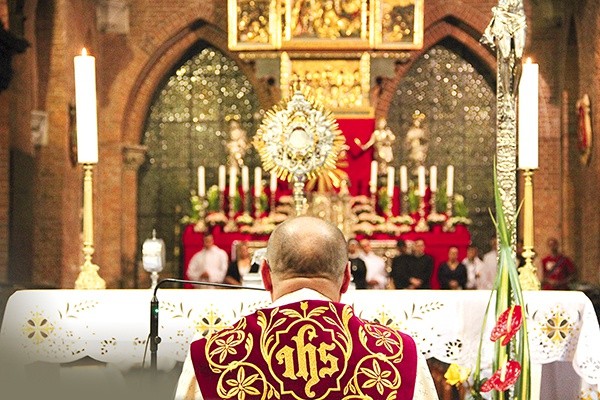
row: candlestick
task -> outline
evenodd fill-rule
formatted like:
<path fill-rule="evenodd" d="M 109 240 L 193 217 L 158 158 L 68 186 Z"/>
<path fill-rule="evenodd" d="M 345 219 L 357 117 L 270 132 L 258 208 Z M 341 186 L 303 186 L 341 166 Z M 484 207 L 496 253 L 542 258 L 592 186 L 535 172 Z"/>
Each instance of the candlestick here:
<path fill-rule="evenodd" d="M 523 251 L 522 255 L 525 259 L 525 265 L 519 269 L 519 280 L 523 290 L 540 290 L 540 284 L 536 268 L 533 264 L 533 259 L 535 255 L 534 248 L 534 229 L 533 206 L 533 169 L 524 170 L 524 184 L 523 219 Z"/>
<path fill-rule="evenodd" d="M 96 93 L 95 60 L 93 56 L 87 55 L 86 49 L 84 48 L 81 55 L 74 58 L 75 81 L 76 107 L 77 149 L 78 162 L 82 164 L 94 164 L 98 162 L 98 139 L 97 116 Z"/>
<path fill-rule="evenodd" d="M 402 193 L 407 193 L 408 191 L 408 184 L 407 171 L 407 167 L 403 164 L 400 168 L 400 189 Z"/>
<path fill-rule="evenodd" d="M 278 180 L 277 182 L 277 177 L 276 173 L 272 170 L 270 177 L 270 213 L 273 213 L 275 209 L 275 201 L 277 186 Z"/>
<path fill-rule="evenodd" d="M 523 64 L 522 73 L 519 85 L 518 114 L 518 163 L 519 169 L 538 169 L 538 84 L 539 68 L 538 64 L 532 64 L 531 59 L 527 59 L 527 63 Z"/>
<path fill-rule="evenodd" d="M 198 196 L 200 197 L 204 197 L 206 193 L 205 178 L 205 167 L 203 166 L 199 166 L 198 169 Z"/>
<path fill-rule="evenodd" d="M 423 166 L 419 166 L 418 169 L 418 186 L 419 196 L 424 199 L 426 190 L 425 185 L 425 167 Z"/>
<path fill-rule="evenodd" d="M 99 266 L 92 263 L 92 256 L 94 252 L 93 227 L 93 183 L 92 178 L 93 164 L 83 164 L 84 175 L 83 198 L 83 245 L 84 263 L 80 268 L 80 272 L 75 283 L 75 289 L 105 289 L 106 285 L 105 281 L 98 275 Z"/>
<path fill-rule="evenodd" d="M 437 166 L 431 166 L 430 169 L 430 190 L 433 192 L 437 192 Z"/>
<path fill-rule="evenodd" d="M 446 194 L 449 199 L 453 196 L 454 182 L 454 166 L 450 165 L 447 168 L 446 190 Z"/>

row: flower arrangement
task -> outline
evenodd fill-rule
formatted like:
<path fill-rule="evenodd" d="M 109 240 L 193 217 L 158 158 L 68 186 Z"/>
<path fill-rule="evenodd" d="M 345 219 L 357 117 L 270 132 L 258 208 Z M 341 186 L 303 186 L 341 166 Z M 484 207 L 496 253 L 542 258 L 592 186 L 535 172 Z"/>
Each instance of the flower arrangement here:
<path fill-rule="evenodd" d="M 374 232 L 379 232 L 391 235 L 397 235 L 400 233 L 399 226 L 396 225 L 388 221 L 386 221 L 386 222 L 378 224 L 373 227 Z"/>
<path fill-rule="evenodd" d="M 252 225 L 253 221 L 254 221 L 252 217 L 249 214 L 245 213 L 240 215 L 235 218 L 235 221 L 238 226 L 248 225 Z"/>
<path fill-rule="evenodd" d="M 446 222 L 447 218 L 446 214 L 434 213 L 430 213 L 427 217 L 427 222 L 434 225 L 437 224 L 442 224 Z"/>
<path fill-rule="evenodd" d="M 388 219 L 388 221 L 397 225 L 407 225 L 410 227 L 414 222 L 414 220 L 412 216 L 408 215 L 404 214 L 406 215 L 401 215 L 392 217 Z"/>
<path fill-rule="evenodd" d="M 408 191 L 408 208 L 410 213 L 414 213 L 418 211 L 420 202 L 420 197 L 417 192 L 414 188 L 412 184 Z"/>
<path fill-rule="evenodd" d="M 498 271 L 484 317 L 477 358 L 473 375 L 473 383 L 470 389 L 470 400 L 481 400 L 485 397 L 481 393 L 492 392 L 493 400 L 522 399 L 527 399 L 531 398 L 530 355 L 524 302 L 515 260 L 512 255 L 512 231 L 516 228 L 506 221 L 499 192 L 496 175 L 494 181 L 497 218 L 494 222 L 497 230 L 499 242 Z M 489 340 L 494 341 L 494 353 L 492 362 L 493 374 L 488 378 L 481 377 L 481 359 L 485 328 L 490 307 L 495 297 L 495 307 L 496 323 L 491 332 Z M 465 381 L 464 374 L 460 375 L 460 367 L 451 366 L 447 372 L 448 383 Z"/>
<path fill-rule="evenodd" d="M 370 204 L 370 200 L 367 196 L 363 195 L 358 195 L 360 196 L 355 196 L 351 198 L 349 202 L 350 206 L 353 206 L 357 204 Z"/>
<path fill-rule="evenodd" d="M 288 215 L 283 213 L 273 212 L 266 217 L 264 218 L 265 222 L 273 224 L 278 224 L 284 221 L 288 218 Z"/>
<path fill-rule="evenodd" d="M 378 215 L 374 213 L 362 213 L 358 215 L 358 218 L 359 222 L 368 222 L 372 224 L 383 224 L 385 221 L 384 217 Z"/>
<path fill-rule="evenodd" d="M 190 224 L 197 224 L 200 219 L 201 202 L 199 197 L 192 191 L 190 198 L 190 204 L 189 202 L 190 211 L 188 215 L 184 215 L 180 220 L 180 223 L 185 225 Z"/>
<path fill-rule="evenodd" d="M 391 200 L 387 192 L 387 188 L 383 187 L 379 189 L 378 194 L 378 205 L 380 209 L 381 210 L 385 212 L 391 205 Z"/>
<path fill-rule="evenodd" d="M 373 207 L 369 204 L 357 204 L 352 207 L 352 212 L 358 215 L 358 214 L 365 213 L 372 213 L 373 211 Z"/>
<path fill-rule="evenodd" d="M 372 235 L 374 230 L 374 226 L 370 223 L 365 221 L 366 222 L 361 222 L 357 224 L 356 224 L 352 227 L 352 231 L 356 234 L 363 234 L 368 236 Z"/>
<path fill-rule="evenodd" d="M 221 211 L 220 208 L 220 193 L 218 187 L 214 185 L 210 187 L 209 188 L 206 194 L 207 206 L 207 212 L 217 212 Z"/>
<path fill-rule="evenodd" d="M 210 213 L 206 216 L 205 221 L 207 224 L 212 226 L 219 225 L 224 225 L 228 222 L 228 218 L 227 217 L 224 213 L 219 211 L 220 212 L 214 212 Z"/>
<path fill-rule="evenodd" d="M 288 195 L 284 195 L 279 198 L 278 201 L 279 204 L 286 204 L 292 206 L 294 206 L 294 201 L 293 197 Z"/>

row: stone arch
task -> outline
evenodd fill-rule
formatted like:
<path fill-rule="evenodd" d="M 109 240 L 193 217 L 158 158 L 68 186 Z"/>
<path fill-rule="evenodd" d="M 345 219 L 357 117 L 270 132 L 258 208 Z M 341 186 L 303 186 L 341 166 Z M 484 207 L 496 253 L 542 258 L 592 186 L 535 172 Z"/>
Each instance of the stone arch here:
<path fill-rule="evenodd" d="M 447 39 L 454 40 L 463 46 L 490 73 L 496 73 L 496 60 L 495 53 L 487 47 L 479 43 L 479 39 L 483 33 L 487 23 L 487 18 L 478 11 L 463 4 L 440 2 L 428 7 L 424 25 L 424 43 L 422 48 L 412 53 L 408 62 L 400 65 L 396 68 L 394 77 L 385 83 L 382 96 L 375 113 L 376 118 L 387 116 L 390 104 L 395 90 L 402 78 L 410 69 L 415 62 L 437 44 Z"/>

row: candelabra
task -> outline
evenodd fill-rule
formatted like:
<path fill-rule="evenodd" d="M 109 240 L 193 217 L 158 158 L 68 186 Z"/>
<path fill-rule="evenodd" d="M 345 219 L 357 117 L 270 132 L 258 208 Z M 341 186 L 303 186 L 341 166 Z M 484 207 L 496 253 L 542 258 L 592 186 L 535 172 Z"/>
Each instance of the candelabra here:
<path fill-rule="evenodd" d="M 83 197 L 83 245 L 84 263 L 80 268 L 80 272 L 75 283 L 75 289 L 105 289 L 106 285 L 105 281 L 98 275 L 99 266 L 92 263 L 92 256 L 94 252 L 93 229 L 93 182 L 92 178 L 93 164 L 87 163 L 83 165 L 84 174 Z"/>
<path fill-rule="evenodd" d="M 425 232 L 429 231 L 429 226 L 425 218 L 425 207 L 426 205 L 424 196 L 421 196 L 420 200 L 419 211 L 419 221 L 418 221 L 416 226 L 415 227 L 415 231 L 420 232 Z"/>
<path fill-rule="evenodd" d="M 260 218 L 262 210 L 261 199 L 262 193 L 257 193 L 259 194 L 255 194 L 254 199 L 254 210 L 255 220 L 257 220 Z"/>
<path fill-rule="evenodd" d="M 430 203 L 430 213 L 433 214 L 437 214 L 436 205 L 436 197 L 437 191 L 431 190 Z"/>
<path fill-rule="evenodd" d="M 409 215 L 410 211 L 409 200 L 408 190 L 400 193 L 401 201 L 401 215 Z"/>
<path fill-rule="evenodd" d="M 230 193 L 228 204 L 228 221 L 224 228 L 225 233 L 226 232 L 233 232 L 237 231 L 237 226 L 235 220 L 235 216 L 236 212 L 235 207 L 235 193 L 233 194 Z"/>
<path fill-rule="evenodd" d="M 524 187 L 523 218 L 523 256 L 525 260 L 525 265 L 520 268 L 519 273 L 519 280 L 523 290 L 540 290 L 540 285 L 536 268 L 533 264 L 533 259 L 535 255 L 534 248 L 534 229 L 533 206 L 533 175 L 534 171 L 531 169 L 525 169 L 523 172 L 525 182 Z"/>

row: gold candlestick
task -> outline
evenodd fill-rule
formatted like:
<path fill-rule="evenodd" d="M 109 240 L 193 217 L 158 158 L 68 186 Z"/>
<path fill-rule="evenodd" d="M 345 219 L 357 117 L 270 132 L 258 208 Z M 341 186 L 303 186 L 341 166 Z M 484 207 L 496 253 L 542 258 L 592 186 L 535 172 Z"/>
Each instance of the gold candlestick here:
<path fill-rule="evenodd" d="M 429 212 L 432 214 L 437 214 L 436 207 L 436 195 L 437 191 L 431 191 L 430 202 L 431 211 Z"/>
<path fill-rule="evenodd" d="M 233 232 L 237 231 L 237 226 L 235 220 L 235 195 L 231 196 L 229 196 L 229 202 L 228 207 L 229 205 L 228 217 L 229 219 L 227 223 L 224 228 L 225 233 L 226 232 Z"/>
<path fill-rule="evenodd" d="M 415 231 L 418 232 L 425 232 L 429 231 L 429 226 L 425 218 L 425 202 L 424 197 L 421 197 L 420 205 L 419 210 L 419 220 L 416 226 L 415 227 Z"/>
<path fill-rule="evenodd" d="M 523 218 L 523 251 L 522 255 L 525 259 L 525 265 L 520 268 L 519 273 L 519 280 L 523 290 L 540 290 L 540 284 L 536 268 L 533 264 L 533 259 L 535 255 L 534 248 L 534 229 L 533 206 L 533 175 L 534 171 L 531 169 L 525 169 L 523 172 L 525 182 L 524 187 Z"/>
<path fill-rule="evenodd" d="M 92 256 L 94 252 L 93 233 L 93 183 L 92 178 L 93 164 L 87 163 L 83 165 L 84 174 L 83 197 L 83 245 L 84 263 L 80 268 L 80 272 L 75 283 L 75 289 L 106 289 L 106 282 L 98 275 L 99 266 L 92 263 Z"/>
<path fill-rule="evenodd" d="M 261 204 L 261 195 L 260 193 L 257 197 L 255 194 L 254 199 L 254 210 L 255 220 L 259 219 L 260 218 L 262 205 Z"/>

